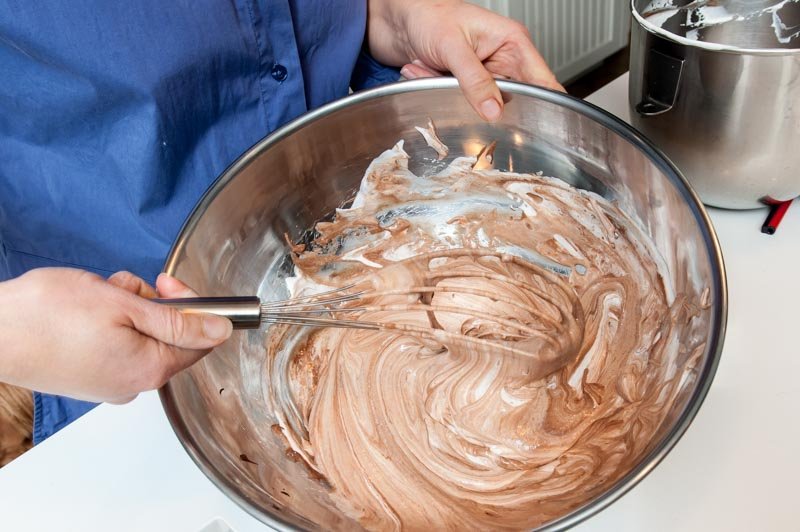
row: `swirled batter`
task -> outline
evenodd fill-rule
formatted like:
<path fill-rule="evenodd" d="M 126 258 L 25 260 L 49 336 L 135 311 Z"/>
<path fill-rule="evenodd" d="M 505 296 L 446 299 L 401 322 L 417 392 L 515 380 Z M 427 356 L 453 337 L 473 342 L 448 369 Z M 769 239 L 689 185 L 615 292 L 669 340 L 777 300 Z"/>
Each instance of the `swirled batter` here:
<path fill-rule="evenodd" d="M 660 259 L 644 233 L 609 201 L 549 177 L 473 169 L 475 158 L 459 158 L 434 177 L 419 178 L 408 170 L 408 157 L 401 142 L 372 162 L 352 207 L 338 211 L 333 222 L 317 224 L 313 243 L 295 248 L 295 273 L 289 289 L 296 296 L 358 283 L 380 293 L 347 318 L 442 331 L 437 337 L 401 330 L 304 329 L 292 326 L 272 326 L 267 339 L 269 400 L 279 423 L 273 431 L 285 440 L 289 457 L 301 462 L 327 488 L 334 505 L 369 529 L 523 529 L 538 526 L 590 500 L 630 470 L 645 451 L 672 404 L 690 361 L 678 363 L 675 324 L 698 311 L 673 294 L 660 269 Z M 464 335 L 498 346 L 495 351 L 457 340 Z"/>

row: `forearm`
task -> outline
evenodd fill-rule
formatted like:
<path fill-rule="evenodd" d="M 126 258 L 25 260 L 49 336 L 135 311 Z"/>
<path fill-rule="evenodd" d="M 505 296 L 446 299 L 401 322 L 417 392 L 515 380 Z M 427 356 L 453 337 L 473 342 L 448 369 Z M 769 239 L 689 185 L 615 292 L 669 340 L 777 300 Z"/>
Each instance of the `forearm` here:
<path fill-rule="evenodd" d="M 0 283 L 0 340 L 3 344 L 0 348 L 0 382 L 24 386 L 30 361 L 30 357 L 26 356 L 26 345 L 30 339 L 20 332 L 20 322 L 24 320 L 23 314 L 25 306 L 22 300 L 25 290 L 25 281 L 23 277 Z"/>
<path fill-rule="evenodd" d="M 417 58 L 410 43 L 409 30 L 411 26 L 408 21 L 409 15 L 417 10 L 424 10 L 432 13 L 436 10 L 463 3 L 459 0 L 368 0 L 367 41 L 371 55 L 377 60 L 386 65 L 398 67 L 402 66 Z"/>
<path fill-rule="evenodd" d="M 389 66 L 401 66 L 409 61 L 407 48 L 404 44 L 405 31 L 403 27 L 404 14 L 397 7 L 392 0 L 368 0 L 368 11 L 366 41 L 371 55 L 380 62 Z"/>

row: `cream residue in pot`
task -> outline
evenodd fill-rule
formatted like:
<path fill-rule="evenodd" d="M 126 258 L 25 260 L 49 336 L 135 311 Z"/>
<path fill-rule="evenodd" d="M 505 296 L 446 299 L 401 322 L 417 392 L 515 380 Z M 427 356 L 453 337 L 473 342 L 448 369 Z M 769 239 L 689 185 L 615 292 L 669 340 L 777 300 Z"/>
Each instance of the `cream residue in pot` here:
<path fill-rule="evenodd" d="M 743 1 L 731 0 L 696 0 L 692 2 L 677 3 L 673 0 L 651 0 L 639 13 L 634 9 L 634 14 L 653 27 L 664 29 L 671 33 L 678 30 L 679 36 L 699 44 L 710 44 L 712 50 L 714 44 L 724 45 L 730 43 L 718 42 L 705 31 L 724 25 L 738 26 L 741 32 L 758 32 L 761 27 L 766 25 L 770 26 L 774 34 L 774 42 L 768 47 L 766 36 L 761 36 L 764 40 L 759 48 L 772 48 L 787 44 L 791 48 L 797 48 L 800 44 L 796 40 L 800 35 L 800 24 L 795 24 L 800 8 L 800 0 Z M 676 28 L 672 23 L 676 21 L 680 23 Z"/>
<path fill-rule="evenodd" d="M 600 494 L 638 462 L 676 398 L 682 380 L 703 350 L 678 365 L 676 324 L 688 322 L 699 310 L 672 292 L 653 244 L 633 221 L 608 200 L 545 176 L 473 169 L 474 158 L 457 159 L 441 172 L 425 179 L 411 174 L 402 142 L 371 163 L 352 207 L 338 210 L 332 222 L 317 224 L 314 242 L 295 254 L 295 276 L 289 283 L 294 296 L 362 282 L 376 289 L 423 285 L 441 289 L 430 295 L 387 295 L 374 302 L 395 310 L 366 310 L 346 318 L 426 326 L 482 338 L 524 351 L 529 357 L 474 350 L 400 331 L 270 327 L 267 338 L 267 398 L 279 423 L 273 427 L 292 459 L 302 462 L 327 490 L 334 505 L 369 529 L 526 529 L 548 522 Z M 417 302 L 446 309 L 433 312 L 415 308 Z"/>

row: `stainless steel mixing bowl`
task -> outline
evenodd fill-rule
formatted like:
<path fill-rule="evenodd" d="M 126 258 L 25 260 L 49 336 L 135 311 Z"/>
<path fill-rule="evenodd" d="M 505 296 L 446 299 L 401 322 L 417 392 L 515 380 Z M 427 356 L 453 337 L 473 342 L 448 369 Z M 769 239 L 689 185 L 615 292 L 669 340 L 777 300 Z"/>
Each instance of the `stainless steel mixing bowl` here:
<path fill-rule="evenodd" d="M 256 294 L 270 300 L 287 295 L 281 279 L 291 268 L 284 233 L 295 239 L 352 197 L 370 161 L 402 137 L 417 172 L 431 172 L 441 166 L 414 128 L 432 118 L 453 156 L 476 153 L 487 142 L 498 140 L 494 163 L 501 169 L 543 172 L 615 200 L 644 227 L 664 257 L 672 285 L 704 310 L 681 330 L 682 345 L 702 344 L 702 354 L 691 377 L 685 381 L 681 396 L 637 466 L 598 497 L 547 525 L 554 529 L 570 526 L 610 504 L 650 472 L 675 444 L 694 417 L 709 388 L 720 354 L 726 318 L 726 288 L 723 264 L 715 234 L 701 203 L 675 168 L 653 146 L 627 125 L 597 108 L 566 95 L 512 82 L 499 83 L 508 101 L 502 123 L 484 124 L 467 104 L 453 79 L 442 78 L 398 83 L 354 95 L 303 116 L 255 145 L 223 174 L 201 200 L 176 241 L 164 269 L 207 295 Z M 331 508 L 325 490 L 301 465 L 287 458 L 283 444 L 271 429 L 276 420 L 264 405 L 264 330 L 240 332 L 198 364 L 176 376 L 161 391 L 162 403 L 178 437 L 198 466 L 221 490 L 257 518 L 278 529 L 323 528 L 357 529 L 358 525 Z"/>

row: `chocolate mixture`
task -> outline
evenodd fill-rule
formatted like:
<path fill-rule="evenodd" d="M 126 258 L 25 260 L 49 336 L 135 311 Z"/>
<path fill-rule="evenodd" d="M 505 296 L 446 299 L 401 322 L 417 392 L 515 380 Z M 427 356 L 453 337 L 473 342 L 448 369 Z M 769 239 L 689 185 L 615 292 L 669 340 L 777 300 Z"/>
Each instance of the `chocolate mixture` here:
<path fill-rule="evenodd" d="M 279 421 L 275 433 L 286 442 L 288 455 L 301 462 L 328 490 L 334 505 L 369 529 L 524 529 L 540 525 L 590 500 L 630 470 L 647 448 L 674 400 L 693 359 L 678 365 L 676 325 L 699 311 L 671 291 L 652 243 L 632 220 L 605 199 L 549 177 L 474 169 L 475 158 L 458 158 L 436 176 L 422 178 L 410 173 L 402 142 L 372 162 L 352 207 L 338 211 L 333 222 L 317 224 L 318 237 L 305 249 L 296 249 L 295 273 L 289 287 L 295 297 L 355 283 L 380 291 L 413 286 L 430 288 L 424 292 L 381 295 L 368 302 L 370 308 L 346 318 L 432 328 L 444 332 L 435 339 L 400 330 L 305 329 L 293 326 L 271 326 L 267 339 L 270 406 Z M 499 345 L 498 350 L 476 349 L 456 339 L 463 334 Z"/>

